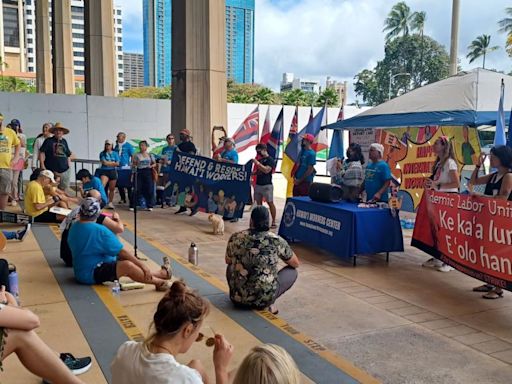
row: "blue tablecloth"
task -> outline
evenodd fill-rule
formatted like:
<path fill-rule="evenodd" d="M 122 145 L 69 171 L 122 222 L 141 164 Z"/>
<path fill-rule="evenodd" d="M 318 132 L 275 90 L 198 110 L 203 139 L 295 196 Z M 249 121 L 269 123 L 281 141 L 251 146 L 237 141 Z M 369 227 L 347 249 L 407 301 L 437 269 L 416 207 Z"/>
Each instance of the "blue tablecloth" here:
<path fill-rule="evenodd" d="M 290 241 L 299 241 L 330 252 L 342 258 L 349 258 L 359 254 L 373 254 L 383 252 L 402 252 L 404 249 L 402 231 L 398 217 L 393 217 L 388 209 L 370 208 L 358 208 L 356 204 L 344 202 L 336 203 L 324 203 L 312 201 L 309 197 L 298 197 L 287 199 L 278 234 Z"/>

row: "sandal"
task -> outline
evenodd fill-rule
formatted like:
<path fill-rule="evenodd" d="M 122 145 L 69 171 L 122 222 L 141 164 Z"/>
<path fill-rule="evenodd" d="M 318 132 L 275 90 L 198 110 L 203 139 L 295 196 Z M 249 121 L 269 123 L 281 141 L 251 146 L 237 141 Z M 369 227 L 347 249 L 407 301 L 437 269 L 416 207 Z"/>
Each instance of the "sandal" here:
<path fill-rule="evenodd" d="M 271 305 L 267 308 L 267 312 L 268 311 L 274 315 L 276 315 L 280 312 L 279 311 L 276 306 L 272 304 L 273 305 Z"/>
<path fill-rule="evenodd" d="M 166 271 L 167 276 L 167 280 L 170 280 L 172 277 L 172 269 L 169 257 L 168 256 L 164 256 L 163 259 L 163 265 L 161 265 L 161 268 Z"/>
<path fill-rule="evenodd" d="M 170 281 L 165 281 L 158 285 L 155 285 L 155 290 L 158 292 L 164 292 L 168 291 L 172 284 Z"/>
<path fill-rule="evenodd" d="M 493 289 L 493 290 L 482 296 L 482 298 L 492 300 L 496 299 L 503 298 L 503 291 L 501 290 Z"/>
<path fill-rule="evenodd" d="M 479 286 L 472 289 L 472 291 L 477 292 L 488 292 L 493 291 L 495 287 L 492 285 L 488 284 L 484 284 L 484 285 Z"/>

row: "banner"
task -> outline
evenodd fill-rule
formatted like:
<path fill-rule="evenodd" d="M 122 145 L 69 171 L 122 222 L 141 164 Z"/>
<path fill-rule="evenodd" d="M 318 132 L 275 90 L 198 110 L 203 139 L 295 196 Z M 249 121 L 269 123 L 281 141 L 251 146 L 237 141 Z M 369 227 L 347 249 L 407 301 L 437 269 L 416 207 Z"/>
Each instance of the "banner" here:
<path fill-rule="evenodd" d="M 402 209 L 408 211 L 415 211 L 421 201 L 425 179 L 431 175 L 436 156 L 433 150 L 433 145 L 437 138 L 444 135 L 450 138 L 454 149 L 454 154 L 459 167 L 459 174 L 462 174 L 463 167 L 475 164 L 480 153 L 480 148 L 477 130 L 466 126 L 424 126 L 420 127 L 409 127 L 382 129 L 358 129 L 351 132 L 351 142 L 355 142 L 361 145 L 367 160 L 367 149 L 373 141 L 384 145 L 384 153 L 383 158 L 389 165 L 393 176 L 401 183 L 399 196 L 403 199 Z M 462 181 L 461 186 L 465 185 Z"/>
<path fill-rule="evenodd" d="M 245 204 L 250 200 L 250 178 L 252 166 L 252 162 L 242 165 L 218 162 L 209 158 L 187 154 L 175 151 L 171 165 L 170 181 L 172 190 L 171 197 L 171 202 L 188 208 L 195 209 L 199 208 L 201 212 L 214 213 L 229 218 L 238 218 L 242 217 Z"/>
<path fill-rule="evenodd" d="M 512 217 L 512 202 L 486 197 L 426 191 L 423 195 L 417 214 L 413 236 L 412 245 L 464 273 L 470 276 L 485 282 L 512 291 L 512 230 L 510 224 Z"/>

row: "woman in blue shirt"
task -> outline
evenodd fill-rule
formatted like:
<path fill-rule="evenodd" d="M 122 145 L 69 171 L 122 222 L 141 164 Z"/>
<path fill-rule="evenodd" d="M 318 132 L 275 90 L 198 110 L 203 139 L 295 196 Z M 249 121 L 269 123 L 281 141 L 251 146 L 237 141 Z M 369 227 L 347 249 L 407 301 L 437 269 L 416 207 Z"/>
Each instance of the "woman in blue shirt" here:
<path fill-rule="evenodd" d="M 133 156 L 132 162 L 133 168 L 137 168 L 137 189 L 135 198 L 132 198 L 130 202 L 130 210 L 133 210 L 134 204 L 138 204 L 140 199 L 143 197 L 146 202 L 146 206 L 147 210 L 152 211 L 155 203 L 155 183 L 153 177 L 153 170 L 157 165 L 155 158 L 152 154 L 148 152 L 148 142 L 144 140 L 139 143 L 140 151 Z"/>
<path fill-rule="evenodd" d="M 134 147 L 130 143 L 126 141 L 126 134 L 123 132 L 119 132 L 117 136 L 116 145 L 114 149 L 119 155 L 120 159 L 120 168 L 129 168 L 131 165 L 132 156 L 133 156 L 135 152 Z M 128 189 L 128 199 L 131 195 L 131 188 L 126 188 L 118 185 L 118 189 L 120 197 L 120 203 L 125 205 L 126 201 L 126 189 Z"/>
<path fill-rule="evenodd" d="M 107 208 L 114 209 L 113 200 L 115 192 L 115 188 L 118 177 L 116 167 L 120 166 L 120 158 L 118 153 L 113 150 L 113 143 L 110 139 L 105 141 L 104 149 L 99 156 L 101 164 L 99 175 L 102 183 L 105 188 L 108 182 L 108 201 Z"/>

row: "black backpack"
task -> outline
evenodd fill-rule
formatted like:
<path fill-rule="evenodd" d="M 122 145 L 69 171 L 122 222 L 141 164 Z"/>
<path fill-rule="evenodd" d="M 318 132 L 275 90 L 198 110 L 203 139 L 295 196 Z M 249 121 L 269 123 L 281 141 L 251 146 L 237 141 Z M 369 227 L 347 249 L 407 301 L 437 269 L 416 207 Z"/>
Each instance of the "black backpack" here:
<path fill-rule="evenodd" d="M 0 286 L 4 284 L 6 291 L 10 291 L 9 280 L 9 265 L 6 259 L 0 259 Z"/>

